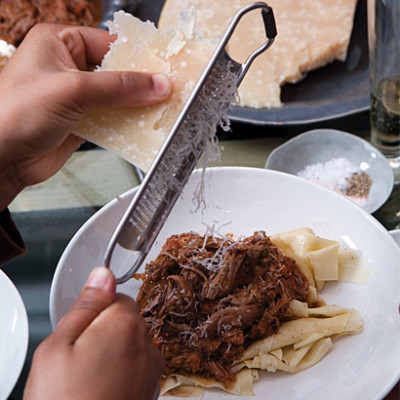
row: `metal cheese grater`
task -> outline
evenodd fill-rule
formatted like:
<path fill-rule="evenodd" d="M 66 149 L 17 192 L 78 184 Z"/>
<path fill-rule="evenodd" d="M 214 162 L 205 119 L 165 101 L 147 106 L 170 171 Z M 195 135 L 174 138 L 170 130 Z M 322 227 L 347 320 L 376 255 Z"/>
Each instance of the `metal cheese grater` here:
<path fill-rule="evenodd" d="M 136 272 L 145 258 L 194 168 L 197 164 L 209 140 L 214 136 L 218 125 L 235 96 L 238 87 L 255 58 L 270 47 L 277 33 L 272 10 L 268 5 L 262 2 L 255 2 L 244 7 L 235 15 L 210 60 L 157 156 L 115 230 L 107 247 L 104 262 L 106 267 L 111 268 L 112 257 L 117 251 L 119 260 L 117 270 L 120 271 L 126 260 L 129 269 L 116 279 L 118 284 L 125 282 Z M 238 23 L 245 14 L 256 9 L 261 9 L 267 41 L 250 55 L 242 65 L 230 58 L 225 49 Z"/>

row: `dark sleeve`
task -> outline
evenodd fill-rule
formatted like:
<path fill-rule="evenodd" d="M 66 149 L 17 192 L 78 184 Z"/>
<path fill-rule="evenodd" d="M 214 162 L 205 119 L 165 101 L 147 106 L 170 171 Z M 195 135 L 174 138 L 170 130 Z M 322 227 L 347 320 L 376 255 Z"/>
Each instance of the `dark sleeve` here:
<path fill-rule="evenodd" d="M 6 263 L 12 259 L 16 257 L 25 253 L 25 245 L 21 236 L 18 230 L 11 217 L 11 215 L 8 209 L 3 210 L 5 211 L 0 212 L 0 266 Z"/>

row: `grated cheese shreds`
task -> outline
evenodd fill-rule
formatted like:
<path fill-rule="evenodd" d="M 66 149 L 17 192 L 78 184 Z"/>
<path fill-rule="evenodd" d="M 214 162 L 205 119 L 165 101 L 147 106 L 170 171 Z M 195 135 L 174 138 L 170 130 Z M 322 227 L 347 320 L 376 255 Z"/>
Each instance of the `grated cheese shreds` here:
<path fill-rule="evenodd" d="M 166 202 L 171 206 L 175 195 L 180 194 L 186 181 L 201 155 L 204 151 L 203 164 L 203 177 L 195 191 L 193 200 L 197 211 L 203 204 L 203 210 L 206 206 L 204 192 L 204 174 L 207 161 L 219 156 L 218 147 L 216 143 L 216 135 L 217 127 L 222 118 L 224 125 L 225 121 L 224 115 L 231 101 L 234 97 L 237 89 L 237 74 L 230 69 L 232 62 L 224 58 L 218 59 L 216 67 L 211 71 L 200 92 L 179 128 L 169 143 L 168 149 L 158 161 L 152 170 L 153 177 L 149 184 L 149 188 L 144 195 L 145 208 L 140 204 L 134 212 L 135 217 L 135 225 L 141 230 L 146 230 L 146 222 L 159 212 L 160 207 L 164 207 Z"/>

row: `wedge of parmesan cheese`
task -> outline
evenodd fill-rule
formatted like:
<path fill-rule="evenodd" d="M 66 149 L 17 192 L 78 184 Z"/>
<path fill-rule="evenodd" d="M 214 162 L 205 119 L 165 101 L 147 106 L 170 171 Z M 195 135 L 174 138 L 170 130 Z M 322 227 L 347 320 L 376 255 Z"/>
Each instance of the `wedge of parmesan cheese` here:
<path fill-rule="evenodd" d="M 276 21 L 278 34 L 274 43 L 269 50 L 258 57 L 250 69 L 239 89 L 240 105 L 257 108 L 281 106 L 281 86 L 287 82 L 294 83 L 301 79 L 307 71 L 318 68 L 336 59 L 345 60 L 353 24 L 354 14 L 357 0 L 268 0 L 268 4 L 272 7 Z M 243 6 L 252 2 L 251 0 L 166 0 L 159 22 L 159 27 L 176 26 L 180 10 L 193 6 L 196 8 L 196 24 L 206 37 L 217 38 L 222 35 L 234 14 Z M 240 62 L 244 61 L 250 52 L 265 41 L 265 32 L 261 16 L 254 11 L 244 17 L 230 43 L 229 51 L 231 56 Z"/>
<path fill-rule="evenodd" d="M 170 99 L 160 104 L 139 108 L 111 109 L 97 109 L 90 112 L 79 126 L 75 129 L 75 133 L 89 141 L 114 152 L 143 170 L 147 171 L 166 137 L 171 129 L 212 54 L 215 47 L 215 42 L 211 40 L 206 40 L 196 31 L 194 26 L 195 12 L 193 8 L 182 13 L 181 19 L 177 26 L 160 31 L 150 22 L 143 22 L 133 16 L 122 11 L 115 13 L 113 22 L 109 24 L 110 33 L 118 35 L 117 39 L 111 44 L 109 52 L 105 56 L 98 70 L 107 71 L 120 70 L 165 73 L 171 78 L 173 85 L 173 93 Z"/>

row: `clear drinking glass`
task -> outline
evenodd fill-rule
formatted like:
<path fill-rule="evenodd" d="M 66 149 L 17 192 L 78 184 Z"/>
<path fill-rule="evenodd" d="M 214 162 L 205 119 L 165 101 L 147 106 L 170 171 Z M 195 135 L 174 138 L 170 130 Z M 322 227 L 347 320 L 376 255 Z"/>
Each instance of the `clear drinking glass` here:
<path fill-rule="evenodd" d="M 371 141 L 388 159 L 395 173 L 396 180 L 400 180 L 400 0 L 368 0 L 368 33 L 370 68 L 371 97 L 370 110 L 371 132 Z"/>

